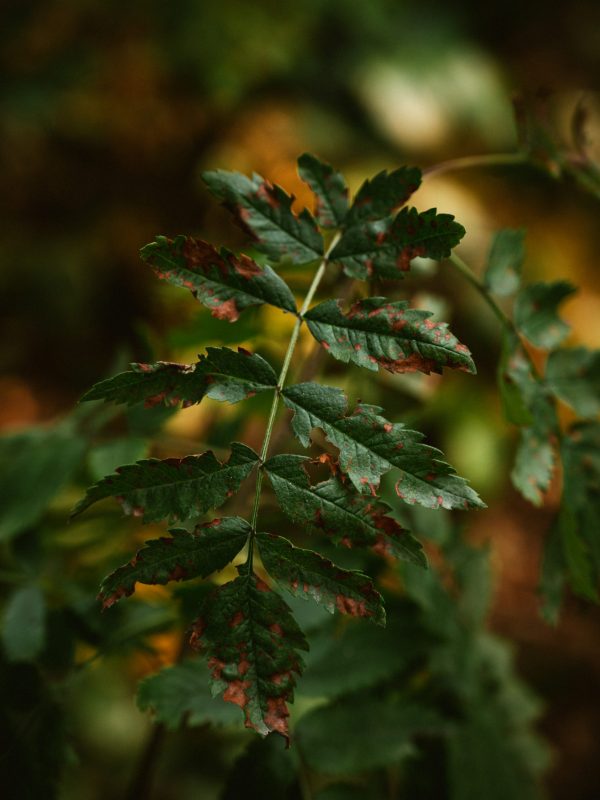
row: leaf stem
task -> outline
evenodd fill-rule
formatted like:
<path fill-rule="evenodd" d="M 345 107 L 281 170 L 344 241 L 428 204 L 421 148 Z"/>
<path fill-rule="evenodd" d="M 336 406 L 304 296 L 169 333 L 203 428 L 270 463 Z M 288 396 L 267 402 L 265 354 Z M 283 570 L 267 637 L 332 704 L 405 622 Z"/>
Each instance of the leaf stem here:
<path fill-rule="evenodd" d="M 310 305 L 327 268 L 330 254 L 341 237 L 341 233 L 337 233 L 331 242 L 313 278 L 301 307 L 289 341 L 283 364 L 279 375 L 267 424 L 260 456 L 260 464 L 257 477 L 255 495 L 250 523 L 252 529 L 248 545 L 248 557 L 246 563 L 248 574 L 252 571 L 254 544 L 264 474 L 263 465 L 266 460 L 278 410 L 280 397 L 287 375 L 303 322 L 303 317 Z"/>
<path fill-rule="evenodd" d="M 452 253 L 448 259 L 454 267 L 478 292 L 492 310 L 495 315 L 504 327 L 512 333 L 519 335 L 511 318 L 509 318 L 492 297 L 484 283 L 480 280 L 474 272 L 456 253 Z"/>
<path fill-rule="evenodd" d="M 423 170 L 423 175 L 428 176 L 453 171 L 472 168 L 501 166 L 510 165 L 522 165 L 528 163 L 529 159 L 526 153 L 518 152 L 520 153 L 503 153 L 469 156 L 451 159 L 437 163 Z"/>
<path fill-rule="evenodd" d="M 454 267 L 478 292 L 488 305 L 507 332 L 513 336 L 521 343 L 521 338 L 520 334 L 512 319 L 504 312 L 496 302 L 485 285 L 474 272 L 456 253 L 452 253 L 448 260 Z M 534 376 L 540 378 L 537 369 L 529 353 L 523 345 L 522 350 L 526 357 Z"/>

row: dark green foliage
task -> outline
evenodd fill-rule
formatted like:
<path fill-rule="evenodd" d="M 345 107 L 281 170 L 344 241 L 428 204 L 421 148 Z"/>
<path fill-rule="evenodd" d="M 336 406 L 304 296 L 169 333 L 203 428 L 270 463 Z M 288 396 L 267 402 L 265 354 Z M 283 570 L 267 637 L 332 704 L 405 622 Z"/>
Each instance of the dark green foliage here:
<path fill-rule="evenodd" d="M 386 503 L 360 493 L 337 473 L 312 487 L 304 467 L 310 461 L 307 457 L 292 455 L 279 455 L 267 460 L 264 468 L 270 479 L 282 510 L 293 520 L 315 532 L 323 532 L 335 542 L 347 547 L 369 547 L 381 554 L 389 554 L 425 567 L 426 562 L 421 544 L 388 515 L 392 510 Z"/>
<path fill-rule="evenodd" d="M 163 537 L 148 541 L 129 563 L 119 568 L 104 579 L 100 589 L 99 598 L 106 609 L 134 592 L 136 582 L 148 584 L 158 584 L 207 576 L 226 567 L 244 546 L 251 531 L 249 524 L 239 517 L 226 517 L 196 526 L 192 532 L 184 530 L 170 530 L 171 538 Z"/>
<path fill-rule="evenodd" d="M 548 489 L 555 465 L 555 452 L 551 442 L 543 435 L 538 434 L 535 428 L 524 428 L 521 432 L 514 465 L 511 475 L 512 482 L 525 498 L 537 506 L 541 505 L 543 498 L 543 493 Z"/>
<path fill-rule="evenodd" d="M 401 698 L 391 703 L 389 698 L 382 700 L 371 694 L 361 694 L 342 702 L 314 710 L 303 717 L 297 727 L 298 743 L 310 767 L 320 772 L 331 775 L 360 772 L 399 762 L 415 752 L 411 740 L 416 734 L 439 728 L 440 720 L 437 714 L 432 710 Z M 356 731 L 369 731 L 369 737 L 356 736 Z"/>
<path fill-rule="evenodd" d="M 330 442 L 340 449 L 340 468 L 346 473 L 358 491 L 374 494 L 379 484 L 381 475 L 393 468 L 401 469 L 402 475 L 396 482 L 396 495 L 408 503 L 419 503 L 428 507 L 460 508 L 483 507 L 482 502 L 464 479 L 459 477 L 449 465 L 438 459 L 440 452 L 422 443 L 423 435 L 407 429 L 402 424 L 392 423 L 379 415 L 380 407 L 361 404 L 357 405 L 352 413 L 348 414 L 347 399 L 341 390 L 312 383 L 304 383 L 283 390 L 284 401 L 295 413 L 292 423 L 295 434 L 304 446 L 308 446 L 312 428 L 322 428 Z"/>
<path fill-rule="evenodd" d="M 332 613 L 336 609 L 343 614 L 368 618 L 381 625 L 385 625 L 385 613 L 381 596 L 375 589 L 370 579 L 364 574 L 341 569 L 327 559 L 312 551 L 295 547 L 285 538 L 271 534 L 258 534 L 259 549 L 263 563 L 269 573 L 273 577 L 293 594 L 310 597 L 323 604 L 326 609 Z"/>
<path fill-rule="evenodd" d="M 374 371 L 380 366 L 393 373 L 421 371 L 426 373 L 441 372 L 444 366 L 458 368 L 473 374 L 476 370 L 468 348 L 459 342 L 444 323 L 435 323 L 430 320 L 431 312 L 408 309 L 408 303 L 404 301 L 390 302 L 384 298 L 372 297 L 354 304 L 346 314 L 342 312 L 340 301 L 330 300 L 313 307 L 304 317 L 312 334 L 332 356 L 346 363 L 351 362 Z"/>
<path fill-rule="evenodd" d="M 559 345 L 568 335 L 570 328 L 557 314 L 558 306 L 577 290 L 573 285 L 565 281 L 558 281 L 551 283 L 537 283 L 526 286 L 518 295 L 515 302 L 515 323 L 523 335 L 536 346 L 545 349 L 551 349 Z"/>
<path fill-rule="evenodd" d="M 4 612 L 4 617 L 2 623 L 2 643 L 8 662 L 34 661 L 44 647 L 46 630 L 46 606 L 44 594 L 38 585 L 33 584 L 17 589 L 10 597 Z"/>
<path fill-rule="evenodd" d="M 239 720 L 239 713 L 232 705 L 223 703 L 211 696 L 208 679 L 209 673 L 204 661 L 197 659 L 189 659 L 179 664 L 164 669 L 140 682 L 137 695 L 137 704 L 141 711 L 152 710 L 157 722 L 161 722 L 171 729 L 175 729 L 186 723 L 191 726 L 209 723 L 213 725 L 235 725 Z"/>
<path fill-rule="evenodd" d="M 215 590 L 206 601 L 194 626 L 192 644 L 208 655 L 214 693 L 223 692 L 223 699 L 243 708 L 246 725 L 265 735 L 273 730 L 288 737 L 288 715 L 287 702 L 292 699 L 297 675 L 302 672 L 303 662 L 297 651 L 307 649 L 307 643 L 284 601 L 255 575 L 246 573 Z"/>
<path fill-rule="evenodd" d="M 372 222 L 366 222 L 347 229 L 331 254 L 330 259 L 343 265 L 345 273 L 351 277 L 364 280 L 372 276 L 390 279 L 401 279 L 410 268 L 411 260 L 417 256 L 441 259 L 449 256 L 452 248 L 456 246 L 464 235 L 465 229 L 448 214 L 440 214 L 434 209 L 419 213 L 415 208 L 404 208 L 397 215 Z"/>
<path fill-rule="evenodd" d="M 344 223 L 348 210 L 348 189 L 342 175 L 334 170 L 331 166 L 320 161 L 311 154 L 305 153 L 298 158 L 298 170 L 301 177 L 310 187 L 315 195 L 315 219 L 322 228 L 328 229 L 341 227 Z"/>
<path fill-rule="evenodd" d="M 600 350 L 590 350 L 584 347 L 577 347 L 557 350 L 551 353 L 548 360 L 546 375 L 547 385 L 556 397 L 570 406 L 582 417 L 594 417 L 600 412 Z"/>
<path fill-rule="evenodd" d="M 497 232 L 492 243 L 484 275 L 485 284 L 495 295 L 506 296 L 514 293 L 519 289 L 522 265 L 525 257 L 524 245 L 525 231 L 521 229 L 505 229 Z"/>
<path fill-rule="evenodd" d="M 294 263 L 301 264 L 317 259 L 323 254 L 323 241 L 312 215 L 305 209 L 296 217 L 291 208 L 292 198 L 282 189 L 257 175 L 251 179 L 238 173 L 217 170 L 204 172 L 202 176 L 208 188 L 237 218 L 252 235 L 255 240 L 255 246 L 276 261 L 286 257 Z"/>
<path fill-rule="evenodd" d="M 142 517 L 144 522 L 152 522 L 161 520 L 180 521 L 220 506 L 240 485 L 250 474 L 259 459 L 255 452 L 242 443 L 232 443 L 229 462 L 219 462 L 210 450 L 198 456 L 188 456 L 182 459 L 150 459 L 119 468 L 116 474 L 105 478 L 89 489 L 86 495 L 74 509 L 73 515 L 77 515 L 94 503 L 109 497 L 117 499 L 126 514 Z"/>
<path fill-rule="evenodd" d="M 421 172 L 418 168 L 410 167 L 401 167 L 389 173 L 385 170 L 364 182 L 353 200 L 351 208 L 345 221 L 346 227 L 351 227 L 366 222 L 380 220 L 389 216 L 397 209 L 404 205 L 421 184 Z"/>
<path fill-rule="evenodd" d="M 9 539 L 38 522 L 48 505 L 63 486 L 71 479 L 83 458 L 86 447 L 86 441 L 67 424 L 53 429 L 35 428 L 3 437 L 0 441 L 0 482 L 2 486 L 2 512 L 0 518 L 0 540 Z"/>
<path fill-rule="evenodd" d="M 269 266 L 262 268 L 246 255 L 237 256 L 223 248 L 219 252 L 210 244 L 190 237 L 178 236 L 172 240 L 160 235 L 156 241 L 145 246 L 141 252 L 142 257 L 152 268 L 159 278 L 180 287 L 189 289 L 200 302 L 208 308 L 214 317 L 232 322 L 236 321 L 243 310 L 249 307 L 267 303 L 294 313 L 296 309 L 292 293 L 287 286 Z"/>

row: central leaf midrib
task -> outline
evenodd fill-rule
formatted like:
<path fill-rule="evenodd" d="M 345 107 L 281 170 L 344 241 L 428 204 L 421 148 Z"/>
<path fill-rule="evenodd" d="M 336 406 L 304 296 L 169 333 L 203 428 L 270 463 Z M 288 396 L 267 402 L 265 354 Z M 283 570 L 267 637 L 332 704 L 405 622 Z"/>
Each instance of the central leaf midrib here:
<path fill-rule="evenodd" d="M 320 325 L 326 326 L 343 331 L 347 330 L 352 331 L 358 331 L 362 333 L 369 334 L 394 341 L 414 342 L 427 345 L 429 347 L 452 353 L 458 356 L 462 356 L 449 345 L 444 345 L 440 343 L 431 342 L 427 340 L 417 338 L 417 336 L 407 337 L 403 337 L 390 332 L 380 332 L 355 325 L 326 322 L 313 317 L 307 319 L 307 323 L 315 322 Z"/>
<path fill-rule="evenodd" d="M 260 205 L 255 205 L 253 201 L 253 196 L 249 196 L 241 199 L 246 200 L 247 204 L 265 220 L 296 242 L 302 245 L 308 251 L 315 254 L 313 260 L 323 257 L 323 250 L 315 251 L 314 248 L 293 232 L 277 222 L 264 211 Z M 300 230 L 300 223 L 299 218 L 292 213 L 291 204 L 288 208 L 292 219 L 296 224 Z M 267 241 L 267 246 L 270 246 Z"/>

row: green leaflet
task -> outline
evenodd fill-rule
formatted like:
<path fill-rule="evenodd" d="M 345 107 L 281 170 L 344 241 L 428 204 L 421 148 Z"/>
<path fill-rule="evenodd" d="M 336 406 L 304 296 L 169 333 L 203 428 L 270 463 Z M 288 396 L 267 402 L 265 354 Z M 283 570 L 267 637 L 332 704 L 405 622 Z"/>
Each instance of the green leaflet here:
<path fill-rule="evenodd" d="M 223 248 L 219 251 L 207 242 L 180 235 L 173 240 L 160 236 L 141 250 L 141 256 L 152 268 L 158 277 L 173 284 L 187 289 L 218 318 L 232 322 L 236 321 L 243 310 L 249 307 L 267 303 L 295 314 L 296 310 L 294 298 L 287 284 L 268 266 L 261 267 L 245 255 L 237 256 Z"/>
<path fill-rule="evenodd" d="M 329 165 L 309 153 L 305 153 L 298 158 L 298 170 L 301 178 L 308 184 L 315 194 L 316 200 L 314 215 L 319 225 L 325 229 L 342 227 L 348 211 L 348 189 L 343 176 Z"/>
<path fill-rule="evenodd" d="M 522 264 L 525 258 L 524 241 L 526 232 L 522 229 L 504 229 L 497 232 L 492 242 L 483 279 L 487 288 L 494 293 L 501 296 L 506 296 L 514 293 L 519 289 Z"/>
<path fill-rule="evenodd" d="M 345 363 L 351 361 L 367 369 L 376 370 L 380 366 L 393 373 L 421 371 L 426 373 L 441 372 L 444 366 L 475 373 L 476 369 L 468 349 L 449 331 L 446 323 L 435 323 L 430 320 L 431 312 L 409 309 L 406 301 L 391 302 L 382 297 L 373 297 L 356 302 L 345 315 L 338 300 L 326 301 L 312 308 L 304 317 L 312 334 L 332 356 Z"/>
<path fill-rule="evenodd" d="M 337 474 L 311 487 L 304 465 L 311 460 L 303 456 L 282 454 L 270 458 L 264 465 L 282 510 L 293 520 L 316 532 L 323 532 L 336 543 L 349 547 L 369 547 L 381 554 L 388 554 L 421 566 L 427 566 L 421 544 L 387 514 L 392 510 L 387 504 L 377 499 L 359 493 Z"/>
<path fill-rule="evenodd" d="M 308 764 L 312 769 L 330 775 L 351 774 L 392 764 L 416 752 L 412 740 L 418 733 L 439 732 L 442 721 L 436 711 L 405 698 L 381 698 L 365 693 L 310 711 L 302 717 L 296 727 L 298 744 Z"/>
<path fill-rule="evenodd" d="M 420 169 L 411 167 L 401 167 L 390 173 L 384 170 L 371 179 L 367 179 L 362 185 L 354 198 L 351 208 L 345 221 L 345 226 L 349 228 L 365 222 L 380 220 L 391 215 L 395 210 L 401 207 L 420 186 L 422 175 Z"/>
<path fill-rule="evenodd" d="M 402 424 L 392 423 L 379 415 L 381 408 L 377 406 L 358 404 L 351 414 L 347 415 L 347 398 L 341 390 L 312 383 L 306 383 L 286 388 L 282 393 L 285 404 L 295 412 L 292 422 L 294 432 L 304 446 L 309 446 L 311 428 L 320 427 L 331 443 L 338 447 L 341 467 L 359 491 L 375 494 L 381 475 L 395 467 L 403 472 L 396 484 L 396 494 L 407 503 L 418 503 L 429 507 L 460 508 L 483 507 L 483 503 L 463 478 L 459 477 L 448 463 L 439 460 L 440 451 L 421 443 L 423 435 L 405 428 Z"/>
<path fill-rule="evenodd" d="M 202 177 L 208 188 L 239 220 L 255 239 L 255 246 L 274 260 L 288 259 L 297 264 L 302 264 L 322 257 L 324 251 L 322 238 L 310 213 L 305 209 L 296 217 L 291 208 L 293 198 L 280 187 L 254 174 L 251 179 L 239 173 L 216 170 L 204 172 Z"/>
<path fill-rule="evenodd" d="M 220 463 L 211 451 L 181 459 L 172 458 L 164 460 L 149 459 L 119 468 L 115 475 L 108 476 L 89 488 L 86 495 L 73 510 L 73 515 L 77 515 L 94 503 L 108 497 L 115 497 L 122 506 L 124 513 L 142 517 L 144 522 L 153 522 L 165 519 L 173 521 L 182 520 L 220 506 L 228 496 L 238 489 L 243 480 L 247 478 L 258 461 L 258 456 L 252 449 L 240 443 L 233 443 L 228 463 Z"/>
<path fill-rule="evenodd" d="M 566 281 L 557 281 L 552 283 L 537 283 L 526 286 L 518 295 L 515 302 L 515 322 L 518 328 L 525 337 L 537 347 L 545 349 L 551 349 L 558 346 L 570 332 L 570 326 L 558 317 L 557 312 L 558 306 L 566 299 L 576 291 L 576 287 Z"/>
<path fill-rule="evenodd" d="M 524 497 L 536 506 L 540 506 L 543 499 L 542 495 L 548 489 L 554 468 L 555 460 L 554 447 L 545 434 L 539 434 L 535 428 L 525 428 L 521 430 L 514 468 L 511 472 L 511 479 L 513 484 Z"/>
<path fill-rule="evenodd" d="M 244 546 L 251 531 L 249 523 L 238 517 L 226 517 L 196 526 L 192 532 L 176 529 L 170 531 L 171 538 L 163 537 L 148 541 L 130 562 L 120 567 L 103 580 L 98 598 L 104 609 L 109 608 L 121 599 L 134 593 L 136 582 L 147 584 L 165 584 L 169 582 L 207 576 L 222 569 L 231 562 Z"/>
<path fill-rule="evenodd" d="M 517 448 L 515 464 L 511 474 L 513 484 L 523 497 L 535 505 L 541 505 L 544 493 L 549 486 L 556 458 L 555 443 L 558 432 L 558 423 L 554 405 L 543 383 L 537 378 L 518 338 L 513 335 L 504 335 L 503 348 L 498 373 L 498 381 L 504 408 L 504 413 L 507 420 L 521 427 L 519 443 Z"/>
<path fill-rule="evenodd" d="M 0 437 L 0 483 L 2 487 L 2 502 L 0 508 L 0 541 L 9 539 L 37 523 L 52 500 L 73 476 L 84 458 L 87 442 L 67 425 L 62 425 L 52 429 L 34 428 Z"/>
<path fill-rule="evenodd" d="M 161 362 L 150 364 L 131 364 L 132 369 L 96 384 L 83 396 L 82 401 L 101 399 L 131 405 L 143 401 L 148 408 L 161 403 L 170 406 L 183 403 L 184 407 L 201 402 L 204 396 L 223 401 L 234 403 L 260 392 L 276 388 L 277 377 L 270 364 L 257 354 L 250 353 L 242 348 L 235 351 L 225 347 L 208 347 L 206 355 L 200 355 L 197 363 L 190 365 Z"/>
<path fill-rule="evenodd" d="M 433 638 L 424 628 L 413 603 L 391 603 L 388 610 L 386 627 L 358 624 L 345 626 L 333 637 L 328 627 L 315 642 L 311 641 L 311 650 L 307 658 L 307 666 L 298 690 L 301 697 L 333 699 L 382 684 L 399 678 L 421 664 L 433 645 Z M 402 646 L 390 646 L 390 644 L 402 642 Z M 344 664 L 344 670 L 339 669 L 340 662 Z"/>
<path fill-rule="evenodd" d="M 171 730 L 177 729 L 185 722 L 190 726 L 196 726 L 208 723 L 215 725 L 232 725 L 239 721 L 239 713 L 230 705 L 221 702 L 212 697 L 209 687 L 209 672 L 204 662 L 196 659 L 188 659 L 180 663 L 163 669 L 139 682 L 137 694 L 137 706 L 142 711 L 152 710 L 156 722 L 162 722 Z"/>
<path fill-rule="evenodd" d="M 546 373 L 546 383 L 548 387 L 556 397 L 573 408 L 581 417 L 594 417 L 600 412 L 600 350 L 590 350 L 584 347 L 560 349 L 550 353 L 547 364 Z"/>
<path fill-rule="evenodd" d="M 414 208 L 404 208 L 396 216 L 357 225 L 348 229 L 330 255 L 330 261 L 341 263 L 347 276 L 365 280 L 372 275 L 389 279 L 400 279 L 409 268 L 411 260 L 419 255 L 441 260 L 448 256 L 464 235 L 465 229 L 448 214 L 438 214 L 435 208 L 420 213 Z"/>
<path fill-rule="evenodd" d="M 285 538 L 271 534 L 263 533 L 258 535 L 259 549 L 264 566 L 271 575 L 294 595 L 312 597 L 316 602 L 324 604 L 325 608 L 332 614 L 336 609 L 341 613 L 353 616 L 370 618 L 378 624 L 385 625 L 385 612 L 381 596 L 375 589 L 369 577 L 361 573 L 341 569 L 327 559 L 312 551 L 295 547 Z"/>
<path fill-rule="evenodd" d="M 142 363 L 130 363 L 131 369 L 97 383 L 81 398 L 81 402 L 101 400 L 132 405 L 142 402 L 148 407 L 163 404 L 167 406 L 175 406 L 182 402 L 187 405 L 200 402 L 206 393 L 207 385 L 206 376 L 198 369 L 198 365 L 189 365 L 160 361 L 152 364 Z"/>
<path fill-rule="evenodd" d="M 34 583 L 19 588 L 10 595 L 3 614 L 1 636 L 3 648 L 8 662 L 27 662 L 35 660 L 44 648 L 46 637 L 46 603 L 44 595 L 40 587 Z"/>
<path fill-rule="evenodd" d="M 580 594 L 590 599 L 597 599 L 597 588 L 600 575 L 600 462 L 600 423 L 583 422 L 575 425 L 564 436 L 561 443 L 561 453 L 563 465 L 563 496 L 559 524 L 565 560 L 573 588 Z"/>
<path fill-rule="evenodd" d="M 279 595 L 271 591 L 265 583 L 252 574 L 243 574 L 235 580 L 216 589 L 207 599 L 195 624 L 191 642 L 208 655 L 212 678 L 213 694 L 223 692 L 223 700 L 239 705 L 244 712 L 246 726 L 254 729 L 263 736 L 275 731 L 288 738 L 288 711 L 287 702 L 292 700 L 296 674 L 301 674 L 303 663 L 297 651 L 309 649 L 304 636 L 294 620 L 288 607 Z"/>

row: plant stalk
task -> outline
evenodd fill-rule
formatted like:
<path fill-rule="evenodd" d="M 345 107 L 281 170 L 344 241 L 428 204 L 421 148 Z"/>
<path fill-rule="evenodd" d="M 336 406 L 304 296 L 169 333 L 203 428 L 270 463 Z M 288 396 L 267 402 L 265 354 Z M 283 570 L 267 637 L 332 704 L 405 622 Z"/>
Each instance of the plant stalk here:
<path fill-rule="evenodd" d="M 325 273 L 329 260 L 329 256 L 341 237 L 341 233 L 337 233 L 331 242 L 313 278 L 303 302 L 290 338 L 282 367 L 279 375 L 267 424 L 260 456 L 260 464 L 257 477 L 255 494 L 250 524 L 252 529 L 248 545 L 248 557 L 246 563 L 248 574 L 252 573 L 254 542 L 264 475 L 263 466 L 267 458 L 270 443 L 278 410 L 280 397 L 297 343 L 303 321 L 303 317 L 310 305 Z"/>

